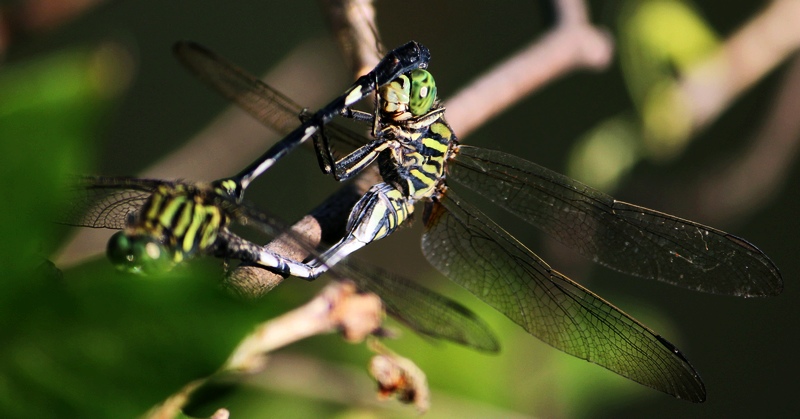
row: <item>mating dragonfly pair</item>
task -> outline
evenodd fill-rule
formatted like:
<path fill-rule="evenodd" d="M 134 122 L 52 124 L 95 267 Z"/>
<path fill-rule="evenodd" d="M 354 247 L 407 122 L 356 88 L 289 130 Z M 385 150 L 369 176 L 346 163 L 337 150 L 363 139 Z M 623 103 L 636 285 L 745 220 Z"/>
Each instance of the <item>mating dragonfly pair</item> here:
<path fill-rule="evenodd" d="M 615 270 L 700 291 L 746 297 L 775 295 L 783 291 L 780 273 L 766 255 L 745 240 L 713 228 L 620 201 L 569 178 L 509 154 L 459 144 L 444 115 L 431 74 L 425 70 L 430 56 L 425 46 L 411 42 L 389 53 L 372 72 L 360 78 L 350 89 L 314 115 L 306 115 L 300 106 L 249 74 L 198 45 L 184 42 L 174 47 L 178 59 L 205 82 L 265 124 L 281 132 L 287 120 L 303 115 L 297 128 L 238 175 L 206 185 L 126 178 L 83 177 L 69 224 L 122 229 L 109 243 L 108 255 L 119 264 L 135 270 L 155 270 L 200 253 L 238 259 L 310 280 L 332 267 L 336 275 L 354 280 L 362 289 L 376 292 L 386 302 L 388 311 L 416 331 L 488 351 L 497 351 L 497 342 L 483 322 L 457 303 L 402 279 L 342 259 L 371 242 L 388 236 L 411 215 L 417 200 L 425 202 L 423 253 L 437 269 L 516 322 L 532 335 L 561 350 L 668 394 L 697 402 L 705 400 L 705 389 L 700 376 L 676 347 L 633 318 L 554 269 L 480 211 L 458 197 L 448 185 L 452 181 L 463 184 L 589 258 Z M 353 207 L 343 239 L 307 263 L 286 259 L 231 233 L 227 227 L 231 220 L 254 226 L 273 236 L 286 230 L 272 218 L 241 201 L 249 183 L 295 147 L 312 137 L 323 171 L 338 180 L 346 180 L 376 161 L 384 181 L 372 187 Z M 372 123 L 372 138 L 363 140 L 355 151 L 339 160 L 333 155 L 331 141 L 358 137 L 330 123 L 338 115 Z M 378 103 L 374 114 L 355 111 L 350 107 L 377 90 Z"/>

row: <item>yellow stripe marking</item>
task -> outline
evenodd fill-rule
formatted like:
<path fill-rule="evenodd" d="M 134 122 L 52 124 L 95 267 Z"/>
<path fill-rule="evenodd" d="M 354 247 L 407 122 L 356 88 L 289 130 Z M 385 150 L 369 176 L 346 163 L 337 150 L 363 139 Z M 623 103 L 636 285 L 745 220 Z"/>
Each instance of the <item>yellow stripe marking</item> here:
<path fill-rule="evenodd" d="M 449 139 L 452 135 L 451 131 L 444 124 L 438 123 L 436 123 L 430 126 L 431 131 L 445 138 Z"/>
<path fill-rule="evenodd" d="M 174 197 L 171 201 L 167 203 L 158 219 L 161 226 L 168 227 L 172 227 L 172 222 L 174 218 L 177 211 L 182 204 L 186 202 L 185 197 Z"/>

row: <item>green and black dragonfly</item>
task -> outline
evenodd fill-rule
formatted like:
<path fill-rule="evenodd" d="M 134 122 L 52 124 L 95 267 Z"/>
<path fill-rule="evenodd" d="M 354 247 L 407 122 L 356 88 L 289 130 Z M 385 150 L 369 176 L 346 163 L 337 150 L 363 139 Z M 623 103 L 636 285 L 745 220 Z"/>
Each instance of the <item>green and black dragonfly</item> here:
<path fill-rule="evenodd" d="M 174 263 L 180 262 L 186 254 L 209 250 L 218 238 L 215 234 L 220 216 L 209 206 L 203 216 L 197 212 L 188 214 L 195 219 L 181 220 L 178 235 L 167 222 L 173 215 L 173 208 L 166 205 L 178 205 L 176 200 L 171 198 L 188 192 L 179 190 L 187 186 L 176 184 L 170 187 L 149 188 L 154 192 L 166 196 L 159 201 L 153 200 L 153 208 L 148 210 L 147 216 L 127 221 L 114 220 L 112 228 L 127 228 L 111 238 L 108 247 L 108 254 L 115 263 L 132 271 L 157 269 L 170 259 Z M 390 81 L 405 72 L 426 66 L 429 59 L 429 51 L 423 46 L 414 42 L 410 42 L 388 53 L 372 72 L 360 78 L 342 95 L 313 115 L 303 114 L 302 124 L 299 113 L 287 119 L 285 114 L 276 114 L 274 118 L 266 114 L 260 116 L 271 120 L 286 136 L 251 164 L 233 177 L 218 180 L 202 188 L 241 202 L 246 188 L 251 182 L 289 152 L 313 136 L 325 124 L 376 88 Z M 257 89 L 259 85 L 250 83 L 250 79 L 217 67 L 204 66 L 204 61 L 196 61 L 198 54 L 182 53 L 194 49 L 191 42 L 178 42 L 174 48 L 176 54 L 188 68 L 195 70 L 210 81 L 232 99 Z M 276 255 L 268 261 L 266 253 L 261 253 L 260 264 L 272 267 L 279 271 L 302 277 L 310 277 L 307 266 Z M 259 97 L 276 103 L 286 99 L 276 92 L 258 91 Z M 209 204 L 195 191 L 191 191 L 191 196 L 198 204 L 197 209 Z M 158 241 L 168 245 L 155 256 L 147 252 L 155 252 Z M 120 192 L 121 205 L 125 205 L 125 192 Z M 207 224 L 204 231 L 196 231 L 203 222 Z M 196 217 L 215 217 L 206 221 Z M 158 220 L 158 217 L 168 217 L 167 221 Z"/>
<path fill-rule="evenodd" d="M 270 126 L 277 127 L 284 133 L 289 121 L 293 121 L 290 125 L 293 129 L 281 140 L 239 173 L 226 180 L 234 182 L 237 189 L 233 191 L 240 199 L 248 185 L 277 161 L 296 147 L 314 136 L 320 128 L 345 111 L 353 104 L 358 102 L 379 87 L 390 82 L 400 75 L 414 69 L 427 67 L 430 56 L 428 49 L 421 44 L 411 41 L 388 53 L 371 72 L 361 77 L 343 94 L 314 114 L 299 113 L 287 118 L 287 114 L 258 111 L 258 118 L 264 121 L 269 121 Z M 188 41 L 182 41 L 175 44 L 173 51 L 178 59 L 201 79 L 214 86 L 222 95 L 246 108 L 253 102 L 272 103 L 280 103 L 288 100 L 281 94 L 272 90 L 264 90 L 258 80 L 246 73 L 238 73 L 235 67 L 210 65 L 204 55 L 192 52 L 203 48 L 196 44 Z M 302 124 L 297 123 L 302 115 Z"/>
<path fill-rule="evenodd" d="M 339 180 L 347 179 L 376 160 L 384 182 L 374 186 L 354 207 L 349 218 L 347 235 L 309 266 L 314 276 L 366 244 L 391 234 L 410 215 L 417 200 L 425 201 L 423 252 L 435 267 L 546 343 L 575 356 L 600 365 L 637 382 L 678 397 L 697 402 L 705 400 L 705 388 L 702 380 L 680 351 L 662 337 L 589 290 L 554 269 L 479 210 L 458 197 L 447 184 L 451 181 L 460 182 L 594 261 L 621 272 L 705 292 L 746 297 L 775 295 L 782 291 L 782 278 L 777 268 L 762 251 L 741 238 L 704 225 L 617 200 L 568 177 L 507 153 L 461 145 L 443 117 L 444 109 L 437 100 L 435 83 L 429 72 L 418 68 L 405 73 L 379 90 L 377 116 L 351 111 L 343 113 L 357 119 L 372 120 L 375 127 L 372 140 L 364 140 L 359 149 L 337 161 L 328 143 L 341 131 L 328 124 L 315 139 L 323 170 Z M 276 91 L 202 47 L 193 46 L 178 55 L 191 55 L 205 67 L 227 72 L 233 78 L 245 78 L 255 88 L 233 99 L 245 110 L 268 126 L 274 126 L 264 115 L 296 115 L 303 109 L 289 100 L 271 101 Z M 212 87 L 229 97 L 226 88 L 201 75 Z"/>
<path fill-rule="evenodd" d="M 309 138 L 324 124 L 352 102 L 409 69 L 426 65 L 428 54 L 424 46 L 411 42 L 393 51 L 368 75 L 358 80 L 346 93 L 312 116 L 305 115 L 301 124 L 299 112 L 292 117 L 296 122 L 292 126 L 287 122 L 279 129 L 286 137 L 236 176 L 207 183 L 197 183 L 125 177 L 82 176 L 72 181 L 69 205 L 60 221 L 64 224 L 96 228 L 122 229 L 109 240 L 107 255 L 120 270 L 138 273 L 155 273 L 167 270 L 189 258 L 203 254 L 251 263 L 280 273 L 303 277 L 309 277 L 306 265 L 276 254 L 233 233 L 228 227 L 234 222 L 254 228 L 270 236 L 292 241 L 294 246 L 305 249 L 308 245 L 300 238 L 291 239 L 291 232 L 277 221 L 243 201 L 243 193 L 249 183 L 281 157 Z M 334 269 L 335 277 L 354 281 L 360 290 L 373 292 L 381 297 L 387 312 L 421 334 L 448 340 L 484 351 L 495 352 L 500 348 L 491 331 L 478 317 L 461 305 L 414 283 L 371 266 L 361 264 L 356 267 L 341 264 Z M 231 79 L 233 84 L 225 84 L 223 72 L 215 73 L 207 69 L 204 74 L 229 88 L 228 92 L 249 90 L 250 86 L 234 86 L 244 78 Z M 178 43 L 176 52 L 188 47 L 189 43 Z M 270 100 L 279 101 L 279 96 L 270 96 Z M 315 255 L 314 249 L 307 249 L 309 254 Z"/>
<path fill-rule="evenodd" d="M 245 225 L 272 238 L 278 237 L 289 246 L 301 248 L 315 255 L 302 238 L 295 237 L 285 225 L 236 197 L 218 183 L 196 183 L 124 177 L 82 176 L 73 182 L 68 209 L 64 213 L 63 224 L 97 228 L 122 229 L 109 241 L 108 254 L 112 262 L 125 270 L 144 273 L 162 272 L 185 260 L 201 254 L 239 260 L 284 273 L 292 269 L 287 266 L 295 263 L 233 233 L 229 228 L 233 222 Z M 422 335 L 448 340 L 483 351 L 496 352 L 500 348 L 490 328 L 467 308 L 418 284 L 373 266 L 347 261 L 332 268 L 331 272 L 338 280 L 352 280 L 360 291 L 374 293 L 381 297 L 385 309 L 390 315 Z"/>

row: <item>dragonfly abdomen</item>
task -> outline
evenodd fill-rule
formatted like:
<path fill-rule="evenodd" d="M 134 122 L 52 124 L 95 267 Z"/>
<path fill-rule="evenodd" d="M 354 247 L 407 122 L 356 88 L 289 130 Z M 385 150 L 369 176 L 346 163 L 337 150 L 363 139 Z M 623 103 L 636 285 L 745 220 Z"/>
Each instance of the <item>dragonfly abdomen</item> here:
<path fill-rule="evenodd" d="M 142 208 L 139 218 L 133 228 L 136 233 L 143 235 L 148 235 L 161 241 L 173 252 L 173 260 L 177 263 L 194 254 L 207 251 L 215 244 L 220 230 L 227 222 L 227 218 L 215 204 L 198 191 L 188 189 L 180 185 L 170 186 L 162 184 Z"/>

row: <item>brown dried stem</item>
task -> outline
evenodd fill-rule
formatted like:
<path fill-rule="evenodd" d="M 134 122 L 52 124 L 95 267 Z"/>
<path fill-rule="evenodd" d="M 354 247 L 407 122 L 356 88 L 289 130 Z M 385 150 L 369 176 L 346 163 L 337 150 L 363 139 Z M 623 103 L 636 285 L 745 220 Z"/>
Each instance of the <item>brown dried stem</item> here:
<path fill-rule="evenodd" d="M 712 223 L 727 223 L 764 205 L 779 189 L 798 153 L 800 137 L 800 121 L 797 117 L 797 102 L 800 95 L 800 58 L 795 58 L 787 70 L 764 124 L 752 138 L 749 146 L 723 168 L 712 166 L 696 187 L 693 200 L 674 198 L 674 202 L 688 201 L 696 204 L 703 220 Z M 695 130 L 700 130 L 715 120 L 736 98 L 797 51 L 800 42 L 800 2 L 793 0 L 775 0 L 725 42 L 718 52 L 684 76 L 679 85 L 680 100 L 688 106 Z"/>
<path fill-rule="evenodd" d="M 702 63 L 696 66 L 681 78 L 678 93 L 688 108 L 688 113 L 696 130 L 708 125 L 742 93 L 754 85 L 797 49 L 800 43 L 800 2 L 793 0 L 774 0 L 767 8 L 730 37 L 718 51 Z"/>
<path fill-rule="evenodd" d="M 609 34 L 595 27 L 588 21 L 584 2 L 580 0 L 555 0 L 554 4 L 558 18 L 557 25 L 542 37 L 531 42 L 529 46 L 499 64 L 464 88 L 447 102 L 447 119 L 461 138 L 465 137 L 475 129 L 515 103 L 545 85 L 572 71 L 583 68 L 598 70 L 606 68 L 612 58 L 613 46 Z"/>
<path fill-rule="evenodd" d="M 363 341 L 368 335 L 379 329 L 384 316 L 380 300 L 375 294 L 358 294 L 353 283 L 330 283 L 314 298 L 302 306 L 260 325 L 240 343 L 221 369 L 215 374 L 209 377 L 192 381 L 147 414 L 148 418 L 174 418 L 186 404 L 193 392 L 217 376 L 232 374 L 252 374 L 262 371 L 266 364 L 267 355 L 276 350 L 312 336 L 340 332 L 351 342 Z M 220 409 L 215 415 L 224 415 L 227 411 Z"/>

